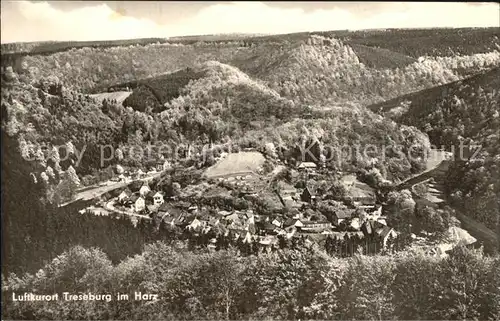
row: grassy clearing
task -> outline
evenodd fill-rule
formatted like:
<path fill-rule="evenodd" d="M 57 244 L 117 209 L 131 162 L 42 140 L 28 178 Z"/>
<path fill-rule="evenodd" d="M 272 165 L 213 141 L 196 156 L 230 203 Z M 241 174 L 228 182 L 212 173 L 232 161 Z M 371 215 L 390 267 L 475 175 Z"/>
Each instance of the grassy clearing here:
<path fill-rule="evenodd" d="M 205 175 L 210 178 L 219 177 L 239 175 L 245 175 L 252 172 L 257 172 L 259 168 L 264 164 L 265 158 L 261 153 L 257 152 L 242 152 L 240 153 L 232 153 L 228 155 L 222 159 L 216 164 L 210 167 L 206 170 Z"/>

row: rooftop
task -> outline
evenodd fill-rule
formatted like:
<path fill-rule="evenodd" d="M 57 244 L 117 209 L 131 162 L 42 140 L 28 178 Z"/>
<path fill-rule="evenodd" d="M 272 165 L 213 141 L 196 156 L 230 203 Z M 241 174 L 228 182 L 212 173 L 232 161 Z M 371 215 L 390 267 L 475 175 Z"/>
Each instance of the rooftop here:
<path fill-rule="evenodd" d="M 299 164 L 298 168 L 315 168 L 318 166 L 313 162 L 303 162 Z"/>

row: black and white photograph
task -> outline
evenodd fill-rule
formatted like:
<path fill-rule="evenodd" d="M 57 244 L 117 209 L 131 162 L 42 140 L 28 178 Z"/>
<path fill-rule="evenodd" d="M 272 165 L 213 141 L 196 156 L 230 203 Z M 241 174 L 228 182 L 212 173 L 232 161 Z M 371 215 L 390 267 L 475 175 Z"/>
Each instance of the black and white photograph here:
<path fill-rule="evenodd" d="M 2 320 L 391 320 L 500 320 L 500 3 L 491 2 L 142 1 L 1 1 L 1 252 Z"/>

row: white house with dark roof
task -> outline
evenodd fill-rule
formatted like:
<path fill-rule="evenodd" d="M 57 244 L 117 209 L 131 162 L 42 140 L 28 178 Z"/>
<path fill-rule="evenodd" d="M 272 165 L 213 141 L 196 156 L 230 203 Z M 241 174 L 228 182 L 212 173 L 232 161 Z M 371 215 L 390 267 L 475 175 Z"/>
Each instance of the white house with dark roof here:
<path fill-rule="evenodd" d="M 127 190 L 123 190 L 118 196 L 118 198 L 117 198 L 119 202 L 123 202 L 129 199 L 131 195 L 131 192 Z"/>
<path fill-rule="evenodd" d="M 133 195 L 130 199 L 131 203 L 132 201 L 132 206 L 135 212 L 140 212 L 144 210 L 145 208 L 145 199 L 140 195 Z"/>
<path fill-rule="evenodd" d="M 146 183 L 144 183 L 139 190 L 139 194 L 143 196 L 147 195 L 151 190 L 148 184 Z"/>
<path fill-rule="evenodd" d="M 297 168 L 300 170 L 312 169 L 316 169 L 317 167 L 317 165 L 313 162 L 303 162 L 299 164 Z"/>
<path fill-rule="evenodd" d="M 160 205 L 164 203 L 164 197 L 162 192 L 157 191 L 153 196 L 153 203 L 156 205 Z"/>

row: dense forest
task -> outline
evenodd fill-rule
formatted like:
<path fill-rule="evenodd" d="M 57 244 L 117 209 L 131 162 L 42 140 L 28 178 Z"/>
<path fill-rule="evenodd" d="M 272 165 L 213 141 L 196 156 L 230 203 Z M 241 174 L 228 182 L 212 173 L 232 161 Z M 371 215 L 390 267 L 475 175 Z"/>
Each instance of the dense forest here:
<path fill-rule="evenodd" d="M 467 79 L 404 96 L 383 103 L 370 106 L 372 110 L 379 111 L 391 117 L 396 121 L 417 127 L 429 135 L 429 139 L 433 145 L 455 152 L 455 159 L 447 174 L 446 185 L 448 195 L 457 208 L 493 228 L 499 223 L 500 211 L 500 205 L 498 201 L 500 197 L 500 140 L 499 132 L 500 124 L 500 68 L 495 68 L 487 72 L 482 73 Z"/>
<path fill-rule="evenodd" d="M 160 242 L 146 246 L 142 254 L 127 259 L 115 266 L 100 249 L 76 247 L 64 252 L 36 273 L 20 277 L 12 275 L 2 280 L 2 294 L 9 296 L 36 289 L 42 293 L 57 293 L 61 296 L 69 288 L 86 293 L 102 294 L 109 293 L 113 295 L 111 301 L 66 301 L 62 300 L 46 302 L 11 302 L 2 308 L 4 318 L 29 319 L 110 319 L 186 320 L 210 318 L 232 320 L 263 319 L 327 319 L 331 320 L 364 319 L 368 320 L 427 319 L 461 320 L 465 319 L 494 320 L 499 318 L 500 259 L 485 257 L 479 252 L 458 246 L 447 259 L 431 258 L 415 251 L 396 256 L 356 257 L 347 260 L 331 258 L 314 248 L 297 251 L 287 251 L 259 256 L 240 257 L 232 250 L 213 252 L 191 252 L 182 244 L 170 246 Z M 135 301 L 134 292 L 158 294 L 156 301 Z M 116 293 L 129 294 L 129 300 L 116 301 Z"/>

